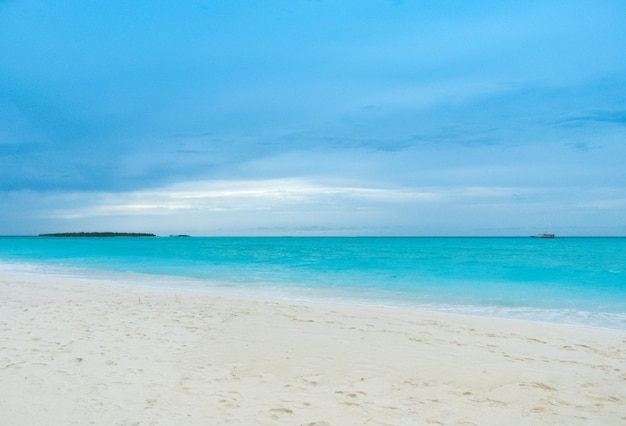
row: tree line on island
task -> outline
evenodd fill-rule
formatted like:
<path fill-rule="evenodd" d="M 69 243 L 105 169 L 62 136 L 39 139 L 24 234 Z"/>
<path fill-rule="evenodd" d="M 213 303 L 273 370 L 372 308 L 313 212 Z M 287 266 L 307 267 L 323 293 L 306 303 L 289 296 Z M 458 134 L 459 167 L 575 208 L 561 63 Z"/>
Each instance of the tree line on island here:
<path fill-rule="evenodd" d="M 68 232 L 66 233 L 57 233 L 39 234 L 40 237 L 156 237 L 156 235 L 151 233 L 138 233 L 116 232 Z"/>

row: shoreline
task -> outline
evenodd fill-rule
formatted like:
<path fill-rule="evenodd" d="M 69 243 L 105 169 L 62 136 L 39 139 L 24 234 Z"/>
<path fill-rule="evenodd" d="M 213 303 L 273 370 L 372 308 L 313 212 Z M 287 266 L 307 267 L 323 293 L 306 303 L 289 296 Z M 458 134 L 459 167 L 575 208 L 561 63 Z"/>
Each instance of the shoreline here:
<path fill-rule="evenodd" d="M 132 288 L 136 287 L 166 291 L 174 294 L 185 293 L 228 298 L 254 300 L 270 300 L 287 303 L 298 303 L 324 305 L 353 306 L 365 308 L 402 309 L 463 317 L 530 322 L 530 323 L 596 329 L 616 330 L 626 332 L 626 318 L 624 313 L 594 312 L 569 309 L 500 306 L 490 305 L 429 304 L 412 301 L 401 301 L 397 293 L 378 290 L 366 297 L 356 297 L 353 292 L 342 289 L 329 289 L 282 285 L 248 286 L 238 282 L 219 281 L 177 275 L 157 274 L 129 271 L 121 271 L 49 265 L 43 263 L 0 261 L 0 277 L 7 274 L 23 273 L 38 279 L 49 277 L 59 277 L 84 281 L 91 281 Z"/>
<path fill-rule="evenodd" d="M 618 424 L 626 421 L 626 335 L 625 331 L 460 315 L 411 309 L 247 298 L 126 285 L 112 285 L 104 280 L 1 272 L 0 291 L 4 302 L 0 307 L 0 423 L 7 424 L 264 424 L 306 425 L 365 424 L 384 425 L 441 423 L 498 424 Z"/>

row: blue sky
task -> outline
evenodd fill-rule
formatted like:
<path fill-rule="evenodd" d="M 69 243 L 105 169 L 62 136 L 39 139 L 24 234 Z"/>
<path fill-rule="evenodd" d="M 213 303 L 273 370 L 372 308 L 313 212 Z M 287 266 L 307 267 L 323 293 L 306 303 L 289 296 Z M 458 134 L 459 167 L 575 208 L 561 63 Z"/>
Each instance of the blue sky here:
<path fill-rule="evenodd" d="M 626 2 L 620 1 L 260 1 L 96 1 L 0 0 L 0 234 L 106 230 L 207 235 L 520 235 L 547 231 L 563 235 L 626 235 Z"/>

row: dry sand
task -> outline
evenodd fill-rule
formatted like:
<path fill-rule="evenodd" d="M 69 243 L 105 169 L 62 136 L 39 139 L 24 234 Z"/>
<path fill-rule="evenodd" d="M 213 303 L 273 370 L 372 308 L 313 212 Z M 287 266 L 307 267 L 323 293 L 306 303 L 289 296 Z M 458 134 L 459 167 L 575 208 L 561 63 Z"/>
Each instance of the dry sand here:
<path fill-rule="evenodd" d="M 626 332 L 440 314 L 414 310 L 229 298 L 213 295 L 116 285 L 105 282 L 2 272 L 0 280 L 0 425 L 162 424 L 167 425 L 481 425 L 578 425 L 626 425 Z"/>

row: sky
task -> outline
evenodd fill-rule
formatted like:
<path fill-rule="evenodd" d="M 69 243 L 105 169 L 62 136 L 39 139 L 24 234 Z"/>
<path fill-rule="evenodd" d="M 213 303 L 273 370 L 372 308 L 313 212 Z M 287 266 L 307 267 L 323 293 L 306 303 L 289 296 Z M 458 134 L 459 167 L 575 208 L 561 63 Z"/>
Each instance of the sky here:
<path fill-rule="evenodd" d="M 619 0 L 518 1 L 400 0 L 118 1 L 0 0 L 0 235 L 31 235 L 50 232 L 107 231 L 202 235 L 258 235 L 523 236 L 544 232 L 575 236 L 626 236 L 626 2 Z"/>

